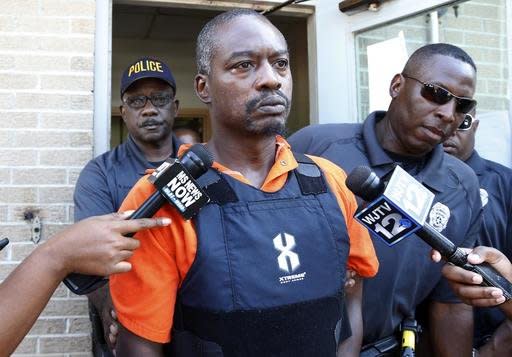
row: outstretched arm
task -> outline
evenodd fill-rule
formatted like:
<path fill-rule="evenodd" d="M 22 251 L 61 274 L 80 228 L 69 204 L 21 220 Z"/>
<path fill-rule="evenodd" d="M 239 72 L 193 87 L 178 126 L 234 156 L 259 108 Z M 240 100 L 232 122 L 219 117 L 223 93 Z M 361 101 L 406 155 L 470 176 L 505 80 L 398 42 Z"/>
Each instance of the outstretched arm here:
<path fill-rule="evenodd" d="M 93 217 L 76 224 L 61 232 L 42 245 L 36 248 L 6 279 L 0 286 L 0 350 L 8 355 L 12 353 L 22 339 L 30 329 L 61 281 L 71 272 L 105 276 L 115 273 L 124 272 L 131 269 L 130 263 L 125 261 L 139 245 L 138 241 L 132 238 L 125 238 L 123 234 L 157 226 L 161 226 L 170 224 L 170 219 L 144 219 L 128 221 L 124 220 L 127 216 L 119 214 L 111 214 L 98 217 Z"/>

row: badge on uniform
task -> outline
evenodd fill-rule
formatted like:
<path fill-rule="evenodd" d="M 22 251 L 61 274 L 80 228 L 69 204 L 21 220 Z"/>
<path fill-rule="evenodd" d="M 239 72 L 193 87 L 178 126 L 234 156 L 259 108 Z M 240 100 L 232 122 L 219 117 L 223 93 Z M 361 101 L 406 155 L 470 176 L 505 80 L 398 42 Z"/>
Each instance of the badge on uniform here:
<path fill-rule="evenodd" d="M 429 216 L 429 224 L 439 232 L 441 232 L 446 228 L 448 221 L 450 217 L 450 209 L 445 205 L 440 202 L 436 202 L 433 206 L 430 211 Z"/>

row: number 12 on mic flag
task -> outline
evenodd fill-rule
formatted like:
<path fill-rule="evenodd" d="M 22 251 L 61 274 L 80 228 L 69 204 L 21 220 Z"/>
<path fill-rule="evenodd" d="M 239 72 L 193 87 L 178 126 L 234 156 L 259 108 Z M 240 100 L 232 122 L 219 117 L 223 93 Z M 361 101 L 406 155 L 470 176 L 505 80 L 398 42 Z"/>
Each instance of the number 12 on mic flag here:
<path fill-rule="evenodd" d="M 422 227 L 426 219 L 435 195 L 399 166 L 397 166 L 394 171 L 383 193 L 363 210 L 355 215 L 355 218 L 373 234 L 383 239 L 385 243 L 391 246 L 410 235 Z"/>

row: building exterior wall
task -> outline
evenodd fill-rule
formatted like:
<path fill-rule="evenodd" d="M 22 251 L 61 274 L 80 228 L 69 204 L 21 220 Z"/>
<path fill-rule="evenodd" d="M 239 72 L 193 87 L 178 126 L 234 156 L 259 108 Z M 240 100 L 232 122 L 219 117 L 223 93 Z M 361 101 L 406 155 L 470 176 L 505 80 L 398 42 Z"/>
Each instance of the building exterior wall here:
<path fill-rule="evenodd" d="M 72 195 L 76 179 L 83 165 L 92 157 L 93 87 L 93 61 L 95 18 L 95 0 L 3 0 L 0 11 L 0 237 L 8 237 L 11 242 L 0 254 L 0 280 L 4 279 L 36 246 L 31 240 L 31 223 L 23 218 L 28 211 L 39 217 L 42 223 L 42 238 L 40 244 L 53 234 L 71 223 L 73 219 Z M 67 356 L 89 355 L 90 348 L 89 325 L 86 300 L 70 294 L 64 286 L 60 286 L 31 331 L 18 348 L 16 354 Z"/>
<path fill-rule="evenodd" d="M 8 236 L 12 243 L 0 253 L 0 280 L 4 279 L 33 249 L 31 223 L 23 218 L 30 211 L 42 220 L 42 244 L 50 236 L 70 224 L 73 219 L 72 193 L 77 176 L 85 164 L 93 155 L 93 93 L 95 18 L 95 0 L 3 0 L 0 13 L 0 238 Z M 349 84 L 354 69 L 347 49 L 354 40 L 350 32 L 356 21 L 336 10 L 339 0 L 312 0 L 308 3 L 316 6 L 315 13 L 309 20 L 309 82 L 313 84 L 310 93 L 312 107 L 310 120 L 317 122 L 343 122 L 356 121 L 355 93 L 350 93 Z M 502 67 L 498 74 L 495 64 L 506 59 L 506 39 L 502 36 L 489 40 L 483 35 L 494 31 L 505 23 L 505 14 L 493 4 L 510 4 L 509 0 L 473 0 L 476 9 L 461 10 L 458 21 L 463 18 L 468 27 L 464 29 L 451 27 L 452 18 L 442 18 L 441 39 L 467 46 L 481 70 L 478 76 L 485 81 L 479 88 L 483 103 L 489 103 L 489 108 L 507 108 L 506 84 L 508 79 L 508 68 Z M 50 356 L 90 356 L 90 342 L 86 300 L 71 294 L 62 285 L 56 292 L 34 327 L 18 348 L 16 354 Z M 411 20 L 405 24 L 414 34 L 411 50 L 427 41 L 427 25 L 424 17 L 420 20 Z M 358 73 L 353 73 L 354 82 L 359 74 L 361 89 L 365 89 L 364 59 L 360 58 L 362 65 Z M 369 32 L 364 44 L 378 40 L 380 34 Z M 361 46 L 360 56 L 365 54 Z"/>

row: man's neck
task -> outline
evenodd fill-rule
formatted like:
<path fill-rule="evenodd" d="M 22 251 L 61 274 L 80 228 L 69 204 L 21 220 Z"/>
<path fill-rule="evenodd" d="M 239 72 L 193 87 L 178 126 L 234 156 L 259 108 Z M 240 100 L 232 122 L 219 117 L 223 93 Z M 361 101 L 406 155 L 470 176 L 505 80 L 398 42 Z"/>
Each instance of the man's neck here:
<path fill-rule="evenodd" d="M 167 139 L 163 141 L 150 143 L 140 141 L 132 137 L 134 141 L 137 145 L 148 162 L 158 162 L 166 160 L 173 152 L 173 139 L 171 134 Z"/>
<path fill-rule="evenodd" d="M 271 136 L 263 137 L 259 136 L 237 137 L 223 135 L 215 136 L 215 134 L 207 144 L 208 149 L 212 153 L 215 160 L 231 170 L 240 172 L 254 187 L 260 188 L 263 184 L 275 160 L 276 146 L 276 140 L 275 136 Z"/>
<path fill-rule="evenodd" d="M 428 152 L 422 153 L 411 153 L 406 150 L 397 136 L 391 125 L 390 113 L 388 112 L 383 118 L 375 123 L 375 131 L 377 140 L 382 148 L 387 151 L 399 155 L 413 157 L 423 157 L 428 154 Z"/>

